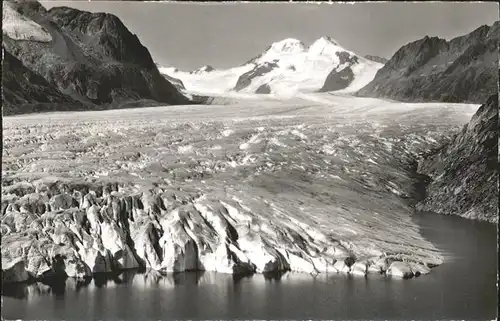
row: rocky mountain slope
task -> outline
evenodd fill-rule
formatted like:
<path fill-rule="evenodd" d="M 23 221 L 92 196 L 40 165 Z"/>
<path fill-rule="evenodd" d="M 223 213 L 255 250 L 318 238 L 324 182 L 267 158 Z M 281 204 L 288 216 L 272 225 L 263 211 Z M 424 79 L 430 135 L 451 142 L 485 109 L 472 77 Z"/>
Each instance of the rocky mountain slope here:
<path fill-rule="evenodd" d="M 373 55 L 365 55 L 364 57 L 367 59 L 380 63 L 384 64 L 388 62 L 388 59 L 379 56 Z"/>
<path fill-rule="evenodd" d="M 90 107 L 66 94 L 62 93 L 55 85 L 49 83 L 41 76 L 28 69 L 14 56 L 5 50 L 3 57 L 3 64 L 2 68 L 3 72 L 2 86 L 3 106 L 3 113 L 6 115 L 27 113 L 32 112 L 56 110 L 84 110 Z"/>
<path fill-rule="evenodd" d="M 343 48 L 335 41 L 328 37 L 321 37 L 309 46 L 296 39 L 289 38 L 274 43 L 262 53 L 240 66 L 224 70 L 211 68 L 206 66 L 189 73 L 176 70 L 172 67 L 162 68 L 162 72 L 183 81 L 187 91 L 202 93 L 215 93 L 219 94 L 233 91 L 250 94 L 256 93 L 292 96 L 297 93 L 342 90 L 346 92 L 354 92 L 371 81 L 382 64 L 357 55 Z"/>
<path fill-rule="evenodd" d="M 24 68 L 41 77 L 52 87 L 56 88 L 67 97 L 56 100 L 51 100 L 55 105 L 40 105 L 39 111 L 58 109 L 67 102 L 77 100 L 93 109 L 114 108 L 131 102 L 142 101 L 151 101 L 163 104 L 184 104 L 190 102 L 174 86 L 159 73 L 147 49 L 142 45 L 137 37 L 131 33 L 116 16 L 110 14 L 86 12 L 66 7 L 56 7 L 47 11 L 41 4 L 35 1 L 10 1 L 3 4 L 3 49 L 18 60 Z M 7 112 L 17 113 L 25 110 L 13 97 L 22 93 L 14 92 L 3 96 L 3 105 L 8 106 Z M 11 85 L 16 82 L 22 83 L 26 80 L 19 77 L 9 64 L 2 72 L 9 77 Z M 27 100 L 26 105 L 37 101 Z M 47 95 L 52 95 L 48 90 Z"/>
<path fill-rule="evenodd" d="M 468 218 L 477 219 L 498 223 L 498 167 L 499 163 L 498 152 L 498 135 L 500 131 L 498 120 L 498 95 L 492 95 L 479 109 L 462 131 L 452 138 L 451 141 L 432 152 L 420 161 L 418 171 L 431 177 L 432 181 L 427 188 L 427 197 L 416 206 L 419 210 L 436 212 L 444 214 L 457 215 Z"/>
<path fill-rule="evenodd" d="M 491 95 L 497 92 L 498 72 L 498 45 L 500 38 L 500 22 L 496 22 L 491 26 L 482 26 L 467 35 L 457 37 L 449 41 L 435 37 L 426 37 L 401 47 L 377 73 L 373 81 L 359 91 L 359 96 L 382 97 L 403 101 L 437 101 L 482 103 Z"/>

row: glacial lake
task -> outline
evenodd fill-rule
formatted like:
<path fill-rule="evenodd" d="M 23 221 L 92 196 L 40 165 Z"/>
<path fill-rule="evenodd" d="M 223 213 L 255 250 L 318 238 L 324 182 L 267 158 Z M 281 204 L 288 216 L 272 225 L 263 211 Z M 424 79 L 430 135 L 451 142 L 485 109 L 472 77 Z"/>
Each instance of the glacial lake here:
<path fill-rule="evenodd" d="M 53 287 L 41 284 L 5 287 L 2 294 L 2 315 L 4 319 L 71 320 L 131 320 L 204 319 L 418 319 L 439 319 L 492 320 L 496 318 L 497 308 L 497 290 L 496 286 L 497 264 L 497 230 L 494 224 L 473 221 L 430 213 L 418 213 L 413 217 L 420 226 L 422 235 L 435 244 L 445 254 L 445 263 L 435 269 L 428 275 L 408 280 L 396 279 L 380 275 L 370 275 L 366 278 L 339 274 L 311 276 L 307 274 L 289 273 L 279 276 L 265 276 L 260 275 L 238 278 L 228 275 L 207 272 L 203 273 L 183 273 L 161 277 L 152 273 L 141 273 L 129 271 L 113 278 L 96 278 L 87 284 L 78 284 L 72 279 Z"/>

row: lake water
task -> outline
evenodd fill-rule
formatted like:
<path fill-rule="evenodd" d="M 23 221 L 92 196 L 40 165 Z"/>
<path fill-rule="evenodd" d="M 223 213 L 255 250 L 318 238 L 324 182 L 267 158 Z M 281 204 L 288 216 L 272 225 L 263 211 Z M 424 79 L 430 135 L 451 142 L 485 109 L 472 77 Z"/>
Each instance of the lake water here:
<path fill-rule="evenodd" d="M 241 278 L 215 273 L 184 273 L 163 277 L 150 273 L 127 272 L 110 279 L 102 278 L 93 279 L 89 284 L 78 284 L 70 278 L 63 284 L 51 287 L 41 284 L 17 286 L 3 289 L 2 316 L 7 319 L 121 320 L 212 319 L 467 319 L 490 320 L 495 319 L 497 311 L 496 275 L 497 271 L 497 234 L 496 225 L 429 213 L 418 213 L 414 218 L 421 227 L 421 233 L 445 253 L 446 262 L 427 275 L 408 280 L 403 280 L 371 274 L 368 278 L 340 274 L 312 276 L 305 274 L 289 273 L 279 276 L 267 276 L 257 275 Z"/>

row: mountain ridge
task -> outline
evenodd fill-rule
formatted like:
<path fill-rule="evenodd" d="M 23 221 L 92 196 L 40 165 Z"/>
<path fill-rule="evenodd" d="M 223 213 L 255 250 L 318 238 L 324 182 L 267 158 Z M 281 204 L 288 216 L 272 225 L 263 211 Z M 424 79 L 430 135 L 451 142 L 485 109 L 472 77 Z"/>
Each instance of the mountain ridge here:
<path fill-rule="evenodd" d="M 176 71 L 171 68 L 162 68 L 162 72 L 172 77 L 181 79 L 188 91 L 201 92 L 215 92 L 220 93 L 233 91 L 251 94 L 283 94 L 287 96 L 302 92 L 312 92 L 337 90 L 352 91 L 368 82 L 382 64 L 367 59 L 341 47 L 332 37 L 324 36 L 317 39 L 309 45 L 305 45 L 302 41 L 294 38 L 288 38 L 272 43 L 263 52 L 248 60 L 245 64 L 229 69 L 202 70 L 203 67 L 189 73 Z M 345 73 L 349 73 L 350 77 L 343 79 Z M 348 88 L 351 84 L 355 85 L 354 89 Z"/>
<path fill-rule="evenodd" d="M 9 1 L 3 3 L 3 21 L 7 17 L 15 20 L 7 28 L 3 28 L 3 50 L 10 53 L 27 69 L 43 78 L 51 86 L 68 97 L 64 98 L 59 95 L 60 101 L 52 101 L 54 106 L 42 105 L 40 111 L 61 109 L 61 104 L 74 100 L 79 101 L 92 110 L 120 108 L 134 102 L 146 105 L 169 104 L 186 104 L 191 102 L 185 97 L 167 80 L 159 72 L 151 57 L 150 53 L 115 15 L 100 13 L 92 13 L 67 7 L 56 7 L 46 10 L 38 1 Z M 12 94 L 2 95 L 3 105 L 8 106 L 7 113 L 18 113 L 29 109 L 29 107 L 17 106 Z M 16 88 L 12 82 L 23 83 L 24 79 L 16 78 L 15 70 L 9 69 L 12 65 L 8 65 L 2 72 L 10 75 L 11 88 Z M 36 31 L 38 36 L 46 32 L 42 42 L 30 35 Z M 15 27 L 20 20 L 25 28 Z M 46 85 L 47 95 L 50 91 Z"/>
<path fill-rule="evenodd" d="M 498 72 L 498 48 L 500 24 L 497 20 L 492 26 L 483 25 L 468 34 L 454 38 L 448 41 L 437 37 L 425 37 L 402 46 L 377 73 L 373 80 L 358 92 L 359 96 L 386 98 L 404 101 L 433 101 L 456 102 L 483 103 L 491 94 L 497 92 Z"/>
<path fill-rule="evenodd" d="M 365 65 L 365 68 L 377 70 L 383 66 L 379 63 L 368 60 L 363 57 L 343 48 L 337 41 L 328 36 L 322 36 L 314 41 L 308 46 L 298 39 L 289 38 L 273 43 L 261 54 L 249 60 L 254 67 L 239 76 L 239 78 L 233 90 L 258 93 L 277 93 L 284 92 L 289 88 L 296 91 L 319 92 L 342 90 L 347 90 L 355 78 L 361 78 L 357 65 Z"/>

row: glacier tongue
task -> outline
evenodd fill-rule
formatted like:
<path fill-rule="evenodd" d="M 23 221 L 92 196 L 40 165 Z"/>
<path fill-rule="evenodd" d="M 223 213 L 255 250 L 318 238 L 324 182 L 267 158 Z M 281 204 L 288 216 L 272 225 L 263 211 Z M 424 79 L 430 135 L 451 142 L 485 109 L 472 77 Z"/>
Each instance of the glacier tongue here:
<path fill-rule="evenodd" d="M 442 263 L 442 257 L 433 246 L 419 235 L 418 228 L 410 218 L 411 211 L 404 199 L 414 195 L 411 163 L 417 153 L 437 144 L 438 138 L 453 126 L 466 122 L 474 106 L 455 104 L 400 104 L 380 100 L 318 94 L 316 103 L 304 105 L 304 101 L 268 102 L 230 106 L 184 106 L 81 113 L 64 113 L 6 118 L 4 125 L 4 150 L 2 180 L 2 263 L 6 280 L 20 281 L 31 276 L 41 277 L 56 274 L 78 277 L 141 266 L 160 271 L 206 270 L 227 273 L 262 273 L 287 270 L 311 273 L 326 272 L 346 272 L 358 274 L 385 271 L 401 276 L 428 273 L 428 267 Z M 179 146 L 190 146 L 189 151 L 180 151 Z"/>

